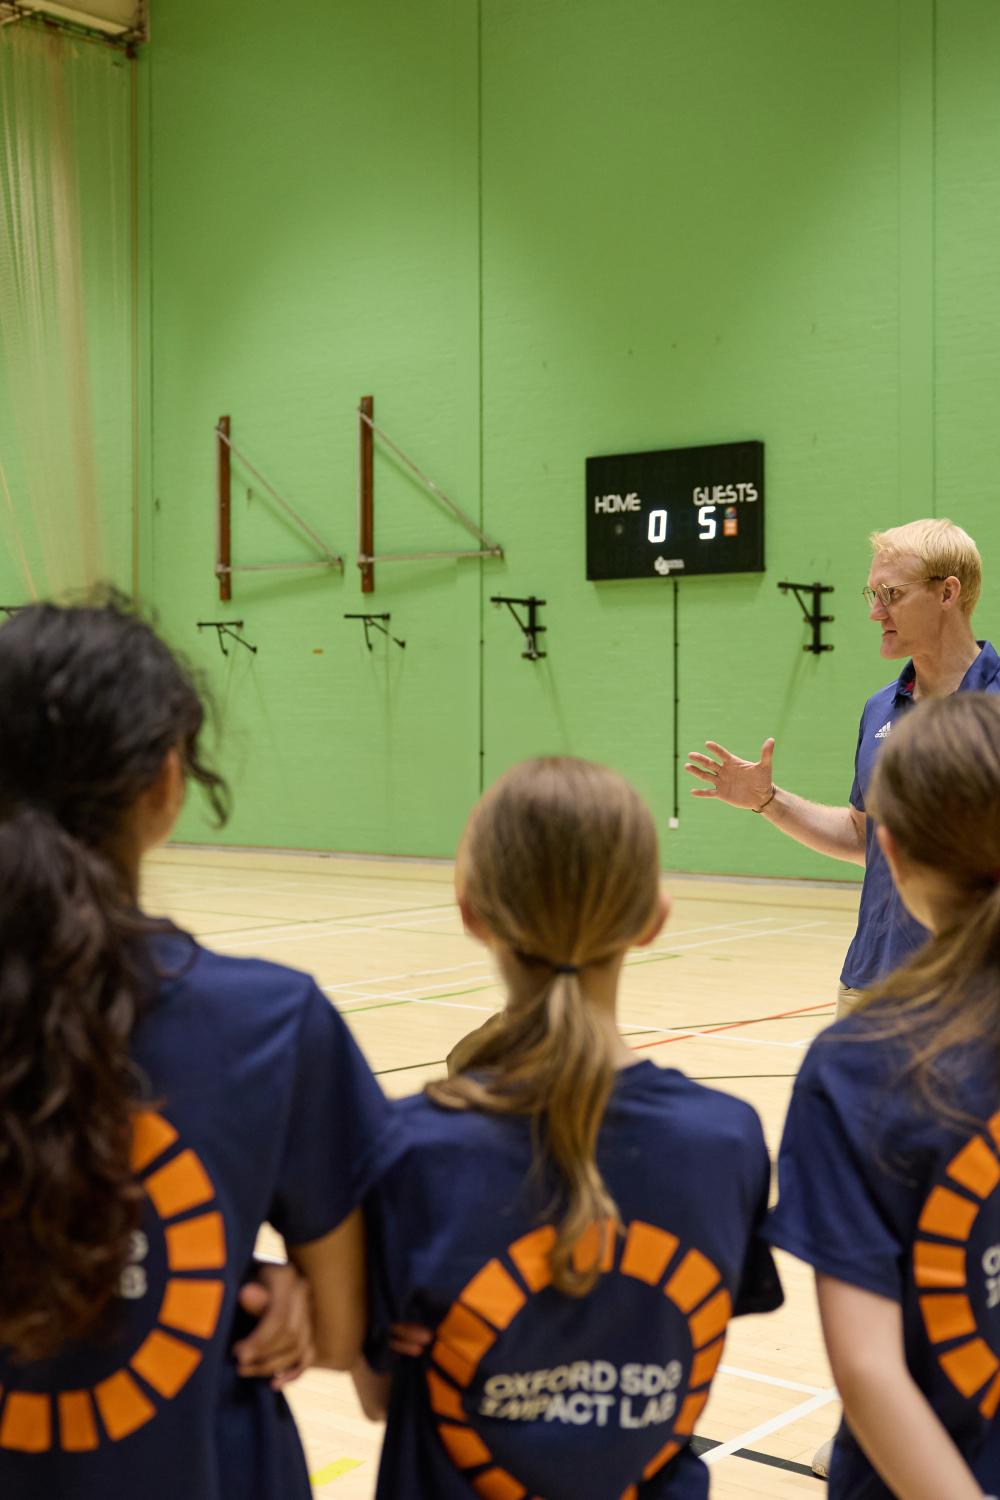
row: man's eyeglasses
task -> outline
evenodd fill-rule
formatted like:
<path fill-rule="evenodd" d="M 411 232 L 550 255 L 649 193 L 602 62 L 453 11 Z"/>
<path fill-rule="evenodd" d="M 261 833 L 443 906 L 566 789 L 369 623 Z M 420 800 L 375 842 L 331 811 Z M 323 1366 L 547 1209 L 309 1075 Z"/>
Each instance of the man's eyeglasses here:
<path fill-rule="evenodd" d="M 896 586 L 881 584 L 874 587 L 864 587 L 861 594 L 869 608 L 873 608 L 876 602 L 880 603 L 886 609 L 893 607 L 905 594 L 908 589 L 934 581 L 943 581 L 943 575 L 933 575 Z"/>

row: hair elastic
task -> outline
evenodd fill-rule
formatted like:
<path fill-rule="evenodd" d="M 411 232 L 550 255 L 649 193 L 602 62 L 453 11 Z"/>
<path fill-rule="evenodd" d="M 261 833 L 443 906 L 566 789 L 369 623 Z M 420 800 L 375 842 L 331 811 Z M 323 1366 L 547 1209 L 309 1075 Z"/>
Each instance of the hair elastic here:
<path fill-rule="evenodd" d="M 567 963 L 557 963 L 545 957 L 520 950 L 514 950 L 515 954 L 519 961 L 529 966 L 540 965 L 548 968 L 556 973 L 579 974 L 581 966 Z"/>

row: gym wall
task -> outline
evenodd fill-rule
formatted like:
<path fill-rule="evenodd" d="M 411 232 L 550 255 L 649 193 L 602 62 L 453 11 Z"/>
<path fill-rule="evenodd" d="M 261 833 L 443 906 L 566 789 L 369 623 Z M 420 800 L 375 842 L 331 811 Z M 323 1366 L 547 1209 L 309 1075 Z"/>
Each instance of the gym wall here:
<path fill-rule="evenodd" d="M 766 442 L 767 573 L 679 583 L 679 754 L 712 737 L 749 756 L 774 733 L 778 781 L 820 801 L 846 802 L 862 700 L 890 677 L 862 600 L 869 531 L 922 515 L 949 514 L 978 538 L 989 573 L 977 625 L 996 635 L 1000 546 L 997 512 L 1000 287 L 992 258 L 1000 229 L 1000 12 L 990 0 L 858 0 L 805 6 L 788 0 L 372 0 L 366 7 L 248 0 L 238 8 L 161 0 L 140 69 L 148 281 L 148 468 L 141 548 L 147 588 L 172 639 L 208 671 L 222 714 L 221 760 L 234 785 L 236 812 L 227 831 L 213 834 L 193 798 L 180 836 L 261 845 L 449 855 L 480 786 L 522 755 L 565 751 L 614 763 L 641 787 L 665 829 L 673 808 L 672 584 L 661 580 L 592 584 L 583 575 L 584 458 L 591 454 L 760 437 Z M 373 596 L 361 596 L 356 565 L 357 398 L 374 394 L 376 421 L 506 549 L 505 560 L 382 564 Z M 347 563 L 344 573 L 236 574 L 231 605 L 220 605 L 214 572 L 215 421 L 230 414 L 234 440 Z M 665 863 L 681 870 L 853 879 L 859 872 L 812 855 L 752 818 L 693 799 L 680 772 L 680 829 L 665 836 Z M 375 461 L 376 551 L 464 547 L 470 539 L 383 449 Z M 311 545 L 234 463 L 234 562 L 314 560 Z M 828 582 L 831 653 L 805 653 L 809 632 L 779 579 Z M 544 597 L 544 661 L 527 662 L 515 623 L 490 595 Z M 256 655 L 230 640 L 228 657 L 198 621 L 239 618 Z M 402 649 L 341 616 L 364 609 L 388 613 Z"/>

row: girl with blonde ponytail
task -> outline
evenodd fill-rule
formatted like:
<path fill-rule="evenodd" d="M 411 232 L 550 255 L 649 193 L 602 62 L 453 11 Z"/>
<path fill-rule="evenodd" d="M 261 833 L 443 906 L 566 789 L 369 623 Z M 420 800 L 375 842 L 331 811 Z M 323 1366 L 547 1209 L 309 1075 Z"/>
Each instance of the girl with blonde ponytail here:
<path fill-rule="evenodd" d="M 729 1316 L 778 1306 L 781 1296 L 772 1261 L 755 1234 L 766 1207 L 770 1169 L 759 1123 L 750 1107 L 635 1057 L 616 1028 L 616 991 L 628 948 L 653 942 L 667 915 L 653 818 L 633 789 L 614 772 L 576 759 L 526 761 L 503 776 L 472 812 L 457 856 L 456 893 L 466 929 L 490 949 L 508 992 L 504 1011 L 459 1047 L 451 1075 L 399 1106 L 406 1150 L 377 1188 L 368 1223 L 377 1294 L 371 1356 L 381 1363 L 382 1329 L 401 1323 L 432 1329 L 424 1339 L 411 1327 L 412 1348 L 425 1350 L 380 1379 L 359 1368 L 358 1387 L 370 1416 L 389 1410 L 378 1500 L 505 1500 L 544 1494 L 547 1500 L 654 1500 L 707 1496 L 707 1472 L 688 1444 L 721 1354 Z"/>
<path fill-rule="evenodd" d="M 895 728 L 880 756 L 867 807 L 878 821 L 877 836 L 904 905 L 932 935 L 910 960 L 867 994 L 857 1011 L 816 1039 L 797 1079 L 779 1160 L 780 1197 L 767 1237 L 813 1265 L 830 1362 L 844 1402 L 845 1421 L 834 1445 L 829 1487 L 831 1500 L 978 1500 L 1000 1488 L 1000 697 L 968 692 L 920 704 Z"/>

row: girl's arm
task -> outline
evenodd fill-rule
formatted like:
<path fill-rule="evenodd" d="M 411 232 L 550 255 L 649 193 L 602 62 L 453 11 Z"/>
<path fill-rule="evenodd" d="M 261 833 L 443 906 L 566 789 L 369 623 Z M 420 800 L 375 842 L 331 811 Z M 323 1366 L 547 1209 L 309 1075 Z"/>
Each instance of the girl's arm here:
<path fill-rule="evenodd" d="M 289 1248 L 289 1259 L 308 1283 L 311 1301 L 316 1364 L 330 1368 L 349 1371 L 360 1355 L 366 1320 L 366 1287 L 364 1225 L 361 1210 L 356 1208 L 335 1230 L 319 1239 Z"/>
<path fill-rule="evenodd" d="M 387 1415 L 391 1385 L 391 1373 L 379 1374 L 372 1369 L 364 1357 L 360 1356 L 351 1369 L 351 1376 L 364 1414 L 372 1421 L 384 1421 Z"/>
<path fill-rule="evenodd" d="M 850 1429 L 890 1490 L 901 1500 L 983 1500 L 983 1492 L 953 1442 L 911 1376 L 905 1362 L 902 1314 L 900 1304 L 817 1272 L 817 1293 L 826 1347 Z"/>

